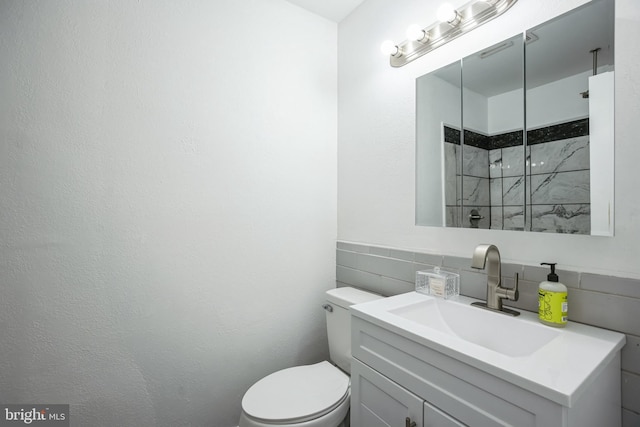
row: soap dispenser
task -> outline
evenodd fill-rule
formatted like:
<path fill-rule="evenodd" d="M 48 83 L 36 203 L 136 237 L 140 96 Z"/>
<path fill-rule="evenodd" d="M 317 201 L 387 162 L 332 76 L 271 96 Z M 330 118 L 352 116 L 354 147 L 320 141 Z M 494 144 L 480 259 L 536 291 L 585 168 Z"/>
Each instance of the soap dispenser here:
<path fill-rule="evenodd" d="M 552 271 L 547 275 L 547 280 L 540 283 L 538 291 L 538 310 L 540 322 L 546 325 L 557 327 L 563 327 L 567 324 L 568 315 L 567 287 L 559 281 L 558 275 L 554 272 L 556 263 L 541 263 L 541 265 L 549 265 Z"/>

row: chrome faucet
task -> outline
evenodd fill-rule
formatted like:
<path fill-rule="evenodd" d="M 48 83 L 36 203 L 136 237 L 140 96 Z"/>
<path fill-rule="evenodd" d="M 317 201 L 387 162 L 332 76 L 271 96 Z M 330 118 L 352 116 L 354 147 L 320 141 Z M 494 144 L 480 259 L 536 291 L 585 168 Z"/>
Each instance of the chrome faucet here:
<path fill-rule="evenodd" d="M 503 299 L 517 301 L 519 296 L 518 287 L 518 274 L 515 275 L 515 285 L 513 289 L 505 288 L 501 286 L 501 262 L 499 250 L 495 245 L 487 244 L 481 244 L 476 247 L 473 254 L 471 268 L 484 269 L 488 260 L 487 275 L 487 290 L 486 303 L 476 302 L 472 303 L 472 305 L 488 309 L 515 316 L 519 315 L 519 312 L 503 307 Z"/>

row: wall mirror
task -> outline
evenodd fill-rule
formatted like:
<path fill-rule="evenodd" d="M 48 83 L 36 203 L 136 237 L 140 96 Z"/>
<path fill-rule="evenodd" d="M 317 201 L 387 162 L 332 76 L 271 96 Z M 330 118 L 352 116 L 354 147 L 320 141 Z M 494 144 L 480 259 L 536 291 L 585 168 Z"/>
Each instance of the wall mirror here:
<path fill-rule="evenodd" d="M 614 0 L 595 0 L 590 3 L 417 79 L 416 86 L 416 225 L 601 235 L 613 235 L 613 154 Z"/>

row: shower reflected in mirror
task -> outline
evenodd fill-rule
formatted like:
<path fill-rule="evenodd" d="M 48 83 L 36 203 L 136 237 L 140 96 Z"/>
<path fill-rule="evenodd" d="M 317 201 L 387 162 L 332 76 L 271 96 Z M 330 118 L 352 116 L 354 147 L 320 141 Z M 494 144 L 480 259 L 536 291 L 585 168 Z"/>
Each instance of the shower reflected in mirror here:
<path fill-rule="evenodd" d="M 614 27 L 613 0 L 597 0 L 512 38 L 508 39 L 417 79 L 417 143 L 416 224 L 422 225 L 581 234 L 613 235 L 613 37 Z"/>

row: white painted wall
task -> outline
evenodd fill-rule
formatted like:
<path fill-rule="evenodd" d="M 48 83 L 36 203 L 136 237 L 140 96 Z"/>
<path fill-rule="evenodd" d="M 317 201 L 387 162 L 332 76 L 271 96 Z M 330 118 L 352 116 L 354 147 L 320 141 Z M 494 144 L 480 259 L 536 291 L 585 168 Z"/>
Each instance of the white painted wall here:
<path fill-rule="evenodd" d="M 488 122 L 489 118 L 489 105 L 488 100 L 490 99 L 467 88 L 463 88 L 463 98 L 462 100 L 464 112 L 464 129 L 479 132 L 486 135 L 489 134 Z"/>
<path fill-rule="evenodd" d="M 588 71 L 583 73 L 568 77 L 527 91 L 527 128 L 533 129 L 545 126 L 584 118 L 589 116 L 589 100 L 581 97 L 580 93 L 588 89 L 588 78 L 592 75 L 592 71 Z"/>
<path fill-rule="evenodd" d="M 417 170 L 416 178 L 417 182 L 416 203 L 416 222 L 422 224 L 445 224 L 445 196 L 443 192 L 445 179 L 445 170 L 443 144 L 428 144 L 429 141 L 442 141 L 444 124 L 460 129 L 461 125 L 460 100 L 460 87 L 454 85 L 435 75 L 422 76 L 416 88 L 418 94 L 417 98 L 416 109 L 419 119 L 416 124 L 420 137 L 416 142 L 416 158 L 420 160 L 422 167 Z M 434 180 L 432 176 L 437 176 L 442 179 Z"/>
<path fill-rule="evenodd" d="M 419 158 L 422 166 L 416 172 L 417 187 L 416 196 L 416 224 L 444 224 L 446 215 L 444 207 L 446 198 L 443 184 L 446 180 L 444 160 L 443 144 L 431 142 L 442 140 L 443 134 L 442 123 L 461 130 L 461 103 L 465 102 L 465 128 L 487 134 L 487 125 L 488 107 L 487 98 L 466 88 L 463 89 L 463 101 L 461 101 L 460 87 L 456 86 L 436 75 L 427 75 L 420 78 L 420 83 L 416 85 L 416 113 L 419 118 L 416 123 L 417 135 L 421 135 L 416 140 L 416 158 Z M 459 64 L 452 64 L 454 70 L 460 74 Z M 441 180 L 434 180 L 432 176 L 440 176 Z"/>
<path fill-rule="evenodd" d="M 640 115 L 640 58 L 637 54 L 637 41 L 640 36 L 640 4 L 635 0 L 617 0 L 616 8 L 616 193 L 625 197 L 616 197 L 616 237 L 598 237 L 488 230 L 451 229 L 414 226 L 415 190 L 415 118 L 415 81 L 417 77 L 541 23 L 586 2 L 582 0 L 519 1 L 503 16 L 400 69 L 391 68 L 379 51 L 380 42 L 386 39 L 403 40 L 406 26 L 419 18 L 419 24 L 427 25 L 433 22 L 440 0 L 400 0 L 392 2 L 381 0 L 367 0 L 339 25 L 338 236 L 341 240 L 469 257 L 477 244 L 488 242 L 498 245 L 505 260 L 533 264 L 550 259 L 557 261 L 563 268 L 640 278 L 640 194 L 637 190 L 636 164 L 640 154 L 640 146 L 637 142 L 637 119 Z M 456 6 L 462 5 L 464 0 L 452 2 Z"/>
<path fill-rule="evenodd" d="M 214 2 L 154 0 L 64 1 L 5 0 L 0 3 L 0 345 L 0 402 L 31 403 L 70 403 L 74 426 L 237 426 L 241 396 L 253 382 L 278 368 L 323 360 L 327 355 L 324 312 L 319 308 L 326 289 L 335 287 L 337 85 L 337 25 L 281 0 L 255 1 L 218 0 Z"/>
<path fill-rule="evenodd" d="M 488 122 L 489 134 L 497 134 L 505 132 L 509 132 L 523 129 L 524 115 L 523 89 L 516 89 L 488 98 Z"/>
<path fill-rule="evenodd" d="M 580 95 L 588 86 L 588 79 L 592 74 L 592 70 L 584 72 L 527 90 L 527 129 L 533 129 L 588 117 L 589 113 L 589 103 L 587 99 L 583 99 Z M 490 134 L 505 132 L 522 129 L 524 110 L 522 89 L 517 89 L 488 98 L 489 112 L 488 118 Z"/>

